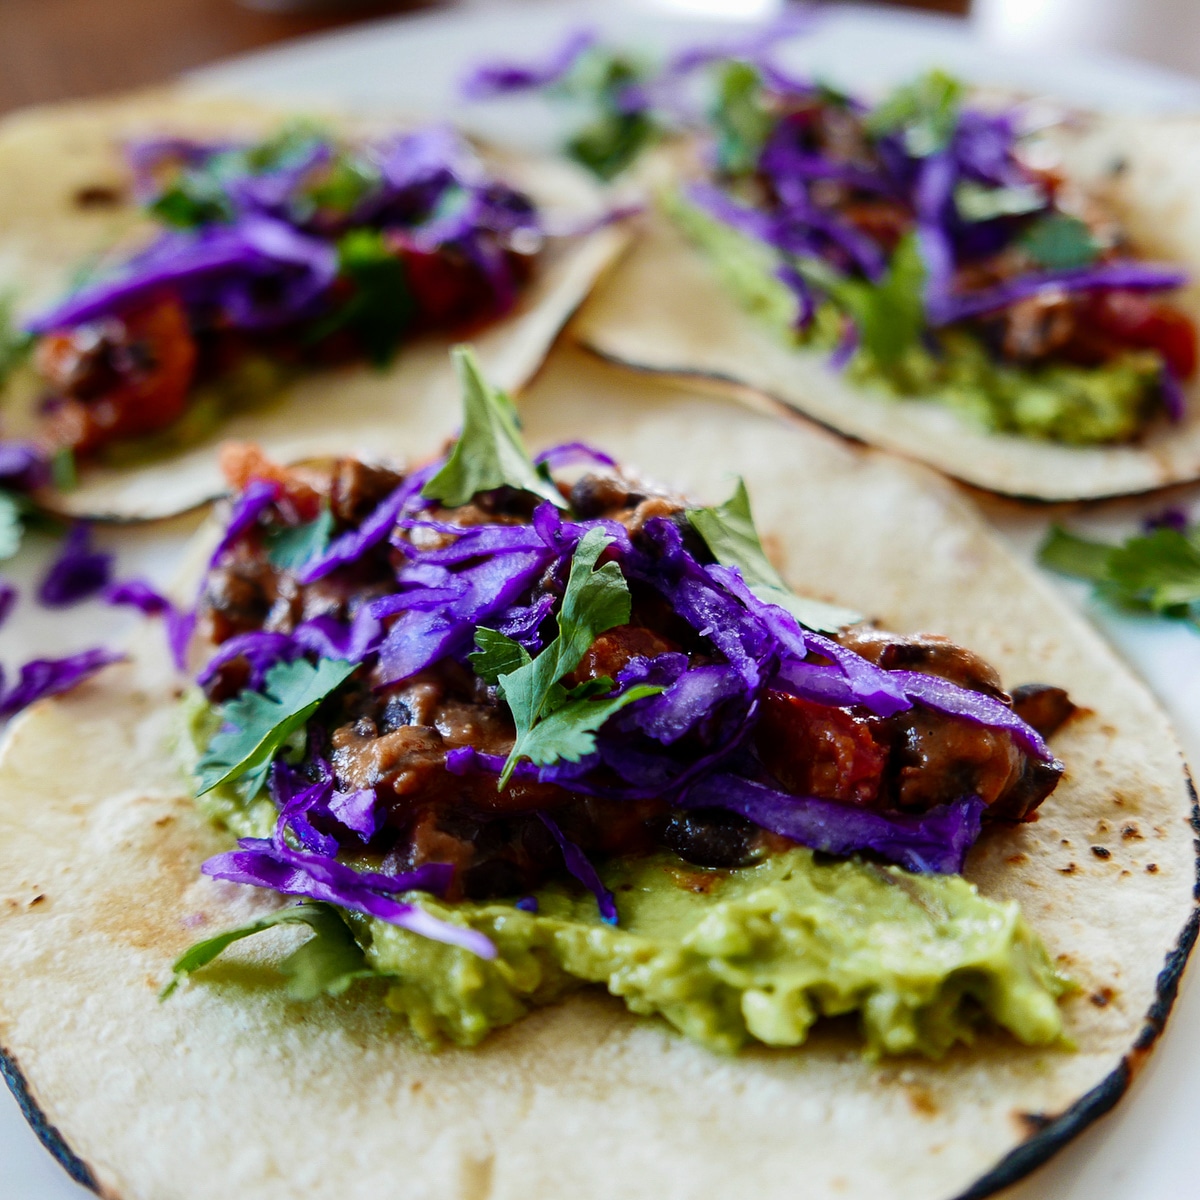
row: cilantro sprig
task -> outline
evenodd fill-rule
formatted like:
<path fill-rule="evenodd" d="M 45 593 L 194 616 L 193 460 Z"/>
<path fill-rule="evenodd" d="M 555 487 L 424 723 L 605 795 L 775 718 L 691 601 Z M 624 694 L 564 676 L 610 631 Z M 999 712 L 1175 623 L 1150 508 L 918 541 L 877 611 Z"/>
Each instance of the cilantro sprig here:
<path fill-rule="evenodd" d="M 792 613 L 801 624 L 816 631 L 832 632 L 862 620 L 862 616 L 852 610 L 794 594 L 768 559 L 755 526 L 745 483 L 740 477 L 733 495 L 720 506 L 687 510 L 688 520 L 722 566 L 738 568 L 747 586 L 763 601 L 779 606 Z"/>
<path fill-rule="evenodd" d="M 294 527 L 286 527 L 267 534 L 267 555 L 272 565 L 282 570 L 298 571 L 327 548 L 333 531 L 334 519 L 328 504 L 324 504 L 319 514 L 313 521 Z"/>
<path fill-rule="evenodd" d="M 902 135 L 908 153 L 916 157 L 926 157 L 944 150 L 949 144 L 957 128 L 964 91 L 962 83 L 943 71 L 933 69 L 912 82 L 896 89 L 867 116 L 866 125 L 868 132 L 877 137 L 894 133 Z"/>
<path fill-rule="evenodd" d="M 607 677 L 589 680 L 569 690 L 559 681 L 577 667 L 596 639 L 607 630 L 629 622 L 631 607 L 630 592 L 618 565 L 611 561 L 597 568 L 596 562 L 613 539 L 600 528 L 589 529 L 575 550 L 557 621 L 559 634 L 534 658 L 522 646 L 494 630 L 478 629 L 476 635 L 477 652 L 469 657 L 479 676 L 497 685 L 511 712 L 517 737 L 500 776 L 499 788 L 503 790 L 518 762 L 525 757 L 538 766 L 563 761 L 576 762 L 595 749 L 595 732 L 615 713 L 636 700 L 662 692 L 662 687 L 639 684 L 618 695 L 609 695 L 614 681 Z"/>
<path fill-rule="evenodd" d="M 323 994 L 341 995 L 357 980 L 374 976 L 350 930 L 333 906 L 319 902 L 305 902 L 281 909 L 243 927 L 223 932 L 193 945 L 173 965 L 173 978 L 160 995 L 164 1000 L 176 990 L 183 976 L 205 967 L 236 942 L 282 924 L 306 924 L 312 929 L 314 936 L 305 941 L 279 965 L 287 981 L 287 993 L 293 999 L 303 1001 L 312 1000 Z"/>
<path fill-rule="evenodd" d="M 1183 530 L 1159 528 L 1129 537 L 1120 545 L 1087 540 L 1055 525 L 1039 549 L 1039 562 L 1048 569 L 1094 583 L 1098 597 L 1122 609 L 1182 619 L 1200 627 L 1200 527 L 1192 525 Z"/>
<path fill-rule="evenodd" d="M 478 493 L 507 486 L 539 496 L 562 509 L 568 505 L 546 472 L 533 463 L 521 438 L 516 410 L 509 398 L 485 380 L 472 349 L 460 345 L 451 352 L 463 394 L 464 420 L 462 432 L 446 464 L 422 489 L 422 496 L 453 508 L 466 504 Z"/>
<path fill-rule="evenodd" d="M 197 768 L 199 784 L 197 795 L 203 795 L 225 782 L 236 781 L 245 798 L 251 798 L 260 790 L 275 755 L 302 729 L 323 699 L 357 670 L 358 663 L 322 658 L 315 665 L 304 659 L 275 664 L 266 674 L 263 691 L 246 690 L 221 707 L 222 726 L 213 737 Z"/>
<path fill-rule="evenodd" d="M 716 142 L 717 165 L 723 173 L 734 175 L 746 174 L 755 170 L 775 119 L 766 104 L 760 73 L 749 62 L 733 61 L 724 65 L 718 74 L 716 96 L 710 113 Z"/>

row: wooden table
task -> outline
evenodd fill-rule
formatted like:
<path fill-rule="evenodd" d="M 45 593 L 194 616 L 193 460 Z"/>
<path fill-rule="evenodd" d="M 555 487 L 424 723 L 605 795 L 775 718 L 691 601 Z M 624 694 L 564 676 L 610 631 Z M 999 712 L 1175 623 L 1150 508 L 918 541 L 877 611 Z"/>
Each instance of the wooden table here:
<path fill-rule="evenodd" d="M 0 0 L 0 112 L 33 103 L 100 94 L 163 82 L 186 69 L 230 55 L 247 52 L 278 41 L 396 13 L 435 7 L 439 0 L 374 0 L 346 6 L 341 13 L 276 14 L 251 10 L 232 0 Z M 908 0 L 908 6 L 957 13 L 965 12 L 969 0 Z"/>

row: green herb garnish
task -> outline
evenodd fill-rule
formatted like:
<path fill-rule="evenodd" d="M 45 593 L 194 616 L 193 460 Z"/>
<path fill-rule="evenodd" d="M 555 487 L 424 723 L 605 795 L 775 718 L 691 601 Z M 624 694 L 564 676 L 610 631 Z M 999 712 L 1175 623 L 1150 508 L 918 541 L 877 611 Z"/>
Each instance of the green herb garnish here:
<path fill-rule="evenodd" d="M 1101 599 L 1127 610 L 1184 619 L 1200 626 L 1200 529 L 1193 526 L 1182 532 L 1165 527 L 1129 537 L 1122 545 L 1086 540 L 1054 525 L 1039 550 L 1038 559 L 1042 565 L 1063 574 L 1093 582 Z"/>
<path fill-rule="evenodd" d="M 865 126 L 867 132 L 876 137 L 893 133 L 902 133 L 907 151 L 915 157 L 927 157 L 943 150 L 947 147 L 957 127 L 964 86 L 953 77 L 939 70 L 933 70 L 894 91 L 866 117 Z"/>
<path fill-rule="evenodd" d="M 403 263 L 380 231 L 366 228 L 348 231 L 338 240 L 339 274 L 352 285 L 351 295 L 341 307 L 313 329 L 309 339 L 315 344 L 344 329 L 353 333 L 372 362 L 380 368 L 388 364 L 416 314 L 416 303 L 408 283 Z"/>
<path fill-rule="evenodd" d="M 918 344 L 925 325 L 924 287 L 925 268 L 915 234 L 907 234 L 898 244 L 885 275 L 877 282 L 853 279 L 842 279 L 831 285 L 830 293 L 851 315 L 857 327 L 863 348 L 869 352 L 879 366 L 885 370 L 899 362 L 912 347 Z"/>
<path fill-rule="evenodd" d="M 222 727 L 213 737 L 197 768 L 199 783 L 197 795 L 203 795 L 223 783 L 236 780 L 245 799 L 251 798 L 260 790 L 275 755 L 302 729 L 322 700 L 353 673 L 359 664 L 322 657 L 315 666 L 304 659 L 274 665 L 266 674 L 263 691 L 248 690 L 221 706 Z"/>
<path fill-rule="evenodd" d="M 23 498 L 8 492 L 0 490 L 0 560 L 5 560 L 14 556 L 20 548 L 24 530 L 24 518 L 29 506 Z"/>
<path fill-rule="evenodd" d="M 319 902 L 306 902 L 284 908 L 248 925 L 216 935 L 190 947 L 173 965 L 173 978 L 159 997 L 165 1000 L 177 988 L 182 976 L 208 965 L 233 943 L 281 924 L 307 924 L 315 934 L 282 961 L 279 968 L 288 979 L 287 991 L 292 1000 L 307 1001 L 324 994 L 336 996 L 345 992 L 355 980 L 374 976 L 350 930 L 333 906 Z"/>
<path fill-rule="evenodd" d="M 754 172 L 775 118 L 765 107 L 760 73 L 747 62 L 735 61 L 725 65 L 719 73 L 716 98 L 710 114 L 716 139 L 717 166 L 721 172 L 732 175 Z"/>
<path fill-rule="evenodd" d="M 739 478 L 735 492 L 731 498 L 718 507 L 688 509 L 688 520 L 722 566 L 739 568 L 746 585 L 764 602 L 777 605 L 792 613 L 802 625 L 817 631 L 832 632 L 862 620 L 862 616 L 849 609 L 796 595 L 788 586 L 767 557 L 754 523 L 745 481 Z"/>
<path fill-rule="evenodd" d="M 1006 187 L 991 187 L 968 180 L 963 180 L 957 184 L 954 190 L 954 199 L 956 210 L 962 219 L 972 222 L 983 222 L 1006 216 L 1019 216 L 1034 213 L 1046 207 L 1048 199 L 1041 190 L 1032 186 Z"/>
<path fill-rule="evenodd" d="M 658 124 L 645 110 L 625 103 L 628 90 L 650 79 L 650 69 L 630 56 L 609 50 L 593 49 L 582 56 L 567 78 L 556 89 L 563 97 L 589 107 L 597 115 L 566 143 L 565 150 L 568 156 L 603 180 L 612 179 L 627 167 L 661 132 Z"/>
<path fill-rule="evenodd" d="M 567 508 L 567 503 L 546 473 L 533 463 L 520 435 L 516 410 L 509 398 L 485 380 L 472 349 L 460 345 L 451 351 L 463 393 L 464 415 L 463 430 L 447 463 L 422 490 L 422 496 L 453 508 L 466 504 L 478 493 L 509 486 L 541 497 L 561 508 Z"/>
<path fill-rule="evenodd" d="M 334 520 L 330 507 L 325 503 L 316 519 L 299 526 L 282 528 L 269 533 L 266 538 L 268 559 L 273 566 L 282 570 L 298 571 L 328 547 L 333 528 Z"/>
<path fill-rule="evenodd" d="M 662 692 L 658 686 L 638 685 L 618 696 L 602 696 L 614 686 L 610 677 L 589 680 L 568 691 L 559 681 L 576 668 L 600 634 L 629 621 L 631 606 L 630 592 L 617 564 L 611 561 L 596 569 L 596 562 L 613 539 L 600 528 L 591 528 L 576 547 L 558 617 L 558 635 L 534 659 L 518 644 L 492 630 L 477 630 L 473 663 L 482 678 L 496 681 L 513 717 L 517 736 L 498 783 L 502 790 L 519 760 L 525 758 L 540 766 L 562 760 L 576 762 L 595 748 L 595 733 L 611 715 L 635 700 Z M 502 672 L 504 666 L 516 662 L 519 666 Z"/>
<path fill-rule="evenodd" d="M 1070 270 L 1092 265 L 1099 256 L 1099 248 L 1086 223 L 1079 219 L 1062 213 L 1053 213 L 1038 220 L 1022 237 L 1020 245 L 1038 266 L 1051 270 Z"/>

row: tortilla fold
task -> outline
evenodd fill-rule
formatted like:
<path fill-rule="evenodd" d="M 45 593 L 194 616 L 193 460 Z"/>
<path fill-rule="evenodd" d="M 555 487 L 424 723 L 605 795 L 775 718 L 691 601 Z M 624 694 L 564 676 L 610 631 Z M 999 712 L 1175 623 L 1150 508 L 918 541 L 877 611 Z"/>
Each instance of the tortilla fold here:
<path fill-rule="evenodd" d="M 286 1000 L 271 966 L 297 935 L 283 928 L 244 942 L 160 1003 L 174 958 L 193 942 L 275 906 L 272 897 L 200 876 L 199 864 L 230 841 L 199 818 L 169 746 L 177 681 L 169 678 L 157 628 L 135 647 L 135 660 L 17 718 L 0 759 L 0 1042 L 38 1109 L 103 1195 L 130 1200 L 420 1197 L 424 1200 L 694 1200 L 701 1197 L 979 1198 L 1018 1179 L 1119 1099 L 1162 1028 L 1196 929 L 1192 796 L 1177 743 L 1158 705 L 1091 628 L 1000 544 L 967 502 L 927 469 L 849 446 L 812 426 L 785 426 L 716 400 L 669 390 L 570 353 L 556 358 L 522 404 L 532 446 L 586 436 L 631 468 L 710 502 L 726 497 L 735 471 L 747 477 L 764 543 L 794 587 L 858 608 L 898 631 L 939 630 L 988 657 L 1009 685 L 1036 680 L 1067 687 L 1082 710 L 1052 739 L 1067 776 L 1029 825 L 990 828 L 969 858 L 967 874 L 989 895 L 1014 899 L 1079 989 L 1063 1003 L 1074 1048 L 1029 1049 L 991 1032 L 939 1061 L 865 1062 L 846 1023 L 823 1023 L 799 1052 L 757 1048 L 722 1059 L 593 990 L 539 1011 L 469 1050 L 423 1051 L 368 988 L 302 1007 Z"/>
<path fill-rule="evenodd" d="M 798 413 L 844 435 L 921 461 L 974 486 L 1011 496 L 1042 501 L 1077 500 L 1136 494 L 1200 478 L 1200 383 L 1188 384 L 1186 416 L 1178 425 L 1156 416 L 1139 441 L 1116 445 L 1078 446 L 986 431 L 937 401 L 894 397 L 868 386 L 858 385 L 829 363 L 829 353 L 791 347 L 784 334 L 742 309 L 720 282 L 706 258 L 662 214 L 656 214 L 622 265 L 586 304 L 573 327 L 574 337 L 603 358 L 733 395 L 754 407 L 788 416 Z M 1108 189 L 1141 254 L 1183 266 L 1197 282 L 1180 291 L 1175 303 L 1200 327 L 1200 205 L 1195 204 L 1194 185 L 1200 165 L 1194 122 L 1095 122 L 1087 135 L 1072 130 L 1061 138 L 1070 174 L 1087 183 L 1084 161 L 1098 177 L 1100 165 L 1124 160 L 1128 165 Z"/>

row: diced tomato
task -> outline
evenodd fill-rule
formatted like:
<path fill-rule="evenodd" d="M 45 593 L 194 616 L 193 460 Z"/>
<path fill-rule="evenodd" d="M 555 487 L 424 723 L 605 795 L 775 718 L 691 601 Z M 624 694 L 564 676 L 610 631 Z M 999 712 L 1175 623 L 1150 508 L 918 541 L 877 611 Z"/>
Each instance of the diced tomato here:
<path fill-rule="evenodd" d="M 491 291 L 475 266 L 464 259 L 452 258 L 444 252 L 425 253 L 406 246 L 402 255 L 408 282 L 414 296 L 419 324 L 427 328 L 442 328 L 463 324 L 478 317 L 492 306 Z"/>
<path fill-rule="evenodd" d="M 1132 291 L 1109 291 L 1096 297 L 1088 316 L 1103 333 L 1124 346 L 1155 350 L 1160 354 L 1174 375 L 1181 380 L 1191 379 L 1197 368 L 1197 335 L 1195 327 L 1189 317 L 1168 303 Z"/>
<path fill-rule="evenodd" d="M 197 351 L 183 304 L 174 296 L 166 296 L 116 319 L 47 335 L 39 344 L 36 362 L 41 373 L 62 399 L 48 419 L 48 434 L 54 442 L 87 454 L 114 440 L 135 438 L 163 430 L 184 413 L 195 371 Z"/>
<path fill-rule="evenodd" d="M 762 715 L 756 731 L 756 747 L 763 762 L 785 789 L 794 793 L 866 806 L 872 806 L 879 796 L 888 750 L 874 741 L 868 723 L 848 710 L 813 703 L 776 691 L 769 691 L 763 704 Z"/>
<path fill-rule="evenodd" d="M 257 444 L 246 442 L 229 441 L 222 444 L 219 451 L 219 465 L 224 476 L 235 492 L 242 492 L 252 480 L 265 480 L 279 485 L 280 495 L 277 503 L 284 508 L 290 507 L 296 520 L 302 522 L 314 520 L 320 510 L 321 494 L 304 475 L 302 468 L 285 466 L 268 457 Z"/>

